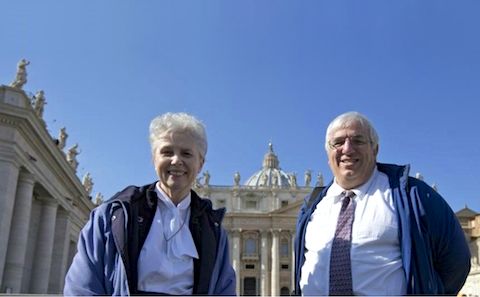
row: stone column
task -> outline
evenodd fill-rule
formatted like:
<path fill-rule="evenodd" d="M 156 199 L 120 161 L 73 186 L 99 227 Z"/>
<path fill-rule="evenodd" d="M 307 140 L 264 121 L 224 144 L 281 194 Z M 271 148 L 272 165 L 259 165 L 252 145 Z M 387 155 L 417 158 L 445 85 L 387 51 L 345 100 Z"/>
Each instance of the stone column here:
<path fill-rule="evenodd" d="M 65 210 L 60 208 L 57 212 L 56 225 L 53 252 L 52 257 L 54 260 L 52 261 L 48 291 L 49 294 L 57 294 L 63 292 L 64 280 L 65 276 L 69 259 L 70 224 L 70 220 L 68 214 Z"/>
<path fill-rule="evenodd" d="M 34 262 L 32 273 L 30 291 L 35 294 L 46 294 L 48 289 L 49 279 L 52 260 L 52 252 L 54 244 L 55 227 L 58 204 L 51 198 L 47 198 L 42 200 L 42 206 L 35 253 Z"/>
<path fill-rule="evenodd" d="M 279 242 L 280 230 L 276 229 L 275 229 L 273 230 L 272 231 L 272 246 L 271 253 L 272 257 L 271 278 L 271 295 L 274 296 L 279 296 L 279 261 Z"/>
<path fill-rule="evenodd" d="M 290 256 L 291 258 L 291 284 L 290 289 L 291 293 L 294 289 L 295 287 L 295 244 L 295 233 L 292 229 L 290 232 L 291 248 Z"/>
<path fill-rule="evenodd" d="M 260 278 L 261 290 L 261 296 L 270 296 L 269 285 L 269 271 L 268 267 L 269 261 L 269 249 L 268 238 L 269 232 L 267 231 L 262 231 L 261 234 L 261 274 Z"/>
<path fill-rule="evenodd" d="M 240 239 L 241 233 L 241 229 L 234 229 L 233 231 L 232 229 L 233 241 L 232 246 L 233 250 L 232 257 L 232 265 L 236 273 L 236 295 L 240 297 L 240 288 L 241 282 L 240 284 L 241 277 L 240 279 L 241 267 L 241 257 L 240 259 L 241 243 Z"/>
<path fill-rule="evenodd" d="M 233 193 L 233 196 L 234 198 L 232 202 L 232 206 L 234 211 L 238 211 L 242 209 L 242 207 L 241 202 L 242 202 L 239 191 L 237 190 L 236 189 Z"/>
<path fill-rule="evenodd" d="M 10 233 L 11 221 L 12 217 L 18 178 L 19 172 L 19 165 L 13 160 L 0 159 L 0 231 L 0 280 L 3 280 L 3 274 L 7 252 L 8 242 Z M 1 290 L 5 291 L 6 288 L 2 287 Z"/>
<path fill-rule="evenodd" d="M 26 171 L 22 171 L 19 176 L 14 209 L 11 224 L 11 230 L 8 243 L 8 248 L 3 279 L 3 287 L 11 289 L 11 293 L 21 293 L 21 286 L 24 279 L 23 273 L 25 266 L 25 260 L 28 242 L 29 229 L 30 223 L 32 204 L 34 181 L 34 176 Z"/>

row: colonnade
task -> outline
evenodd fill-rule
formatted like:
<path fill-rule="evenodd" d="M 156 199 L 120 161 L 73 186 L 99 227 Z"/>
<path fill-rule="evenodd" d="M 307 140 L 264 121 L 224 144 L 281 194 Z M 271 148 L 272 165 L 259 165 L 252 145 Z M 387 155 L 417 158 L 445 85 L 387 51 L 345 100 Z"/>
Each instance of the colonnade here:
<path fill-rule="evenodd" d="M 254 275 L 256 276 L 258 283 L 257 295 L 266 296 L 277 296 L 281 295 L 281 288 L 286 287 L 291 291 L 293 287 L 294 268 L 293 245 L 295 235 L 293 230 L 271 229 L 254 231 L 253 232 L 258 234 L 260 252 L 257 253 L 259 257 L 254 257 L 254 260 L 249 260 L 248 263 L 255 263 L 260 268 L 255 270 Z M 243 280 L 246 275 L 244 267 L 247 262 L 243 260 L 244 247 L 244 243 L 242 239 L 242 233 L 247 232 L 252 233 L 251 230 L 247 231 L 238 228 L 229 231 L 230 235 L 231 255 L 232 266 L 236 272 L 237 295 L 243 295 Z M 281 244 L 281 239 L 288 239 L 288 247 L 289 253 L 287 257 L 280 256 Z M 281 262 L 284 263 L 288 261 L 288 269 L 282 269 Z M 288 272 L 288 279 L 281 276 Z"/>
<path fill-rule="evenodd" d="M 62 290 L 65 272 L 68 264 L 71 244 L 69 212 L 59 206 L 58 201 L 46 192 L 44 188 L 36 182 L 35 176 L 13 162 L 5 162 L 3 159 L 0 163 L 0 177 L 3 189 L 0 189 L 0 269 L 1 293 L 33 293 L 37 294 L 58 293 Z"/>

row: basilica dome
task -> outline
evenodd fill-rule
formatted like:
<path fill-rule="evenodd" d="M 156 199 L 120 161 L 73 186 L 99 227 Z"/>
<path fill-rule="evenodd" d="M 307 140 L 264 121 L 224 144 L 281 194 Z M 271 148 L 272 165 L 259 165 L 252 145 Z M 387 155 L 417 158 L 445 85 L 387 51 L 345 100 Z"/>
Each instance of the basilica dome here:
<path fill-rule="evenodd" d="M 245 182 L 245 186 L 254 187 L 266 187 L 289 188 L 291 185 L 290 179 L 289 175 L 280 169 L 278 157 L 276 155 L 273 150 L 273 145 L 269 142 L 269 150 L 264 157 L 262 169 L 254 174 Z"/>

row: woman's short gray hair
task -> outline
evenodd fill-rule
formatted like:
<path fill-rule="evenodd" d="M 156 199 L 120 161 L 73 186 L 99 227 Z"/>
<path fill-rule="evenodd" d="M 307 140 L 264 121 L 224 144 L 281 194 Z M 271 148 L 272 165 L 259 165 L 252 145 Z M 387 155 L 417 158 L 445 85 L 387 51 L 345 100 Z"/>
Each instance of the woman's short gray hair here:
<path fill-rule="evenodd" d="M 202 158 L 204 159 L 208 148 L 206 132 L 204 124 L 193 116 L 186 113 L 173 113 L 169 112 L 158 116 L 151 121 L 149 130 L 150 135 L 149 136 L 152 153 L 154 153 L 155 145 L 156 141 L 160 139 L 165 133 L 171 133 L 178 132 L 182 133 L 186 132 L 191 134 L 193 140 L 198 148 Z"/>
<path fill-rule="evenodd" d="M 345 128 L 352 123 L 358 123 L 365 128 L 368 134 L 367 136 L 373 145 L 374 147 L 378 146 L 379 137 L 375 129 L 371 123 L 366 117 L 358 112 L 352 111 L 351 112 L 347 112 L 336 117 L 329 125 L 326 131 L 325 142 L 325 148 L 328 153 L 330 147 L 329 144 L 331 134 L 337 130 L 341 128 Z"/>

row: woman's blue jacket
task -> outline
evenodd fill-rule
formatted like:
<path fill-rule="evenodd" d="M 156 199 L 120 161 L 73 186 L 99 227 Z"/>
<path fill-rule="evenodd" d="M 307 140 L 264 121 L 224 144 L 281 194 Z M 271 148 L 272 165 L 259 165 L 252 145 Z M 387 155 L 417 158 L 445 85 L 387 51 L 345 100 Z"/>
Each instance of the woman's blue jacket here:
<path fill-rule="evenodd" d="M 125 189 L 92 211 L 90 218 L 85 227 L 81 231 L 78 243 L 78 249 L 65 279 L 64 295 L 132 295 L 137 293 L 137 264 L 138 256 L 145 240 L 152 222 L 157 205 L 157 197 L 155 191 L 155 183 L 141 187 L 130 186 Z M 221 226 L 225 209 L 214 210 L 210 200 L 200 198 L 195 192 L 191 190 L 191 214 L 189 227 L 199 255 L 199 259 L 194 259 L 194 281 L 193 294 L 202 295 L 235 295 L 236 277 L 229 259 L 227 233 Z"/>

